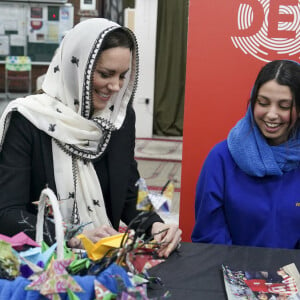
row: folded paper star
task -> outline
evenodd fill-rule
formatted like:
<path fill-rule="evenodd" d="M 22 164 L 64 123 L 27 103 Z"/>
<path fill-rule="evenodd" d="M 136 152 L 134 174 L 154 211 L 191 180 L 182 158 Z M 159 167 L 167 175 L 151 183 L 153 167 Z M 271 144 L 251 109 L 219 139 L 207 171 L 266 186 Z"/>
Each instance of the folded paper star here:
<path fill-rule="evenodd" d="M 76 292 L 82 292 L 82 289 L 74 279 L 67 273 L 66 268 L 71 262 L 71 259 L 65 260 L 56 260 L 52 259 L 46 271 L 41 274 L 38 278 L 28 285 L 25 289 L 28 290 L 36 290 L 49 299 L 60 299 L 59 293 L 66 293 L 71 291 Z"/>

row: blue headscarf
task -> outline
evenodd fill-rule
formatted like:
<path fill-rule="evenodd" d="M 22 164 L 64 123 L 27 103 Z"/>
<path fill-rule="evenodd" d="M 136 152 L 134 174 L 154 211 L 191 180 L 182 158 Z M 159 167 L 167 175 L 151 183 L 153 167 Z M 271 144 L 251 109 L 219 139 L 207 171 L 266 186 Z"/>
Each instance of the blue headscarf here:
<path fill-rule="evenodd" d="M 268 175 L 275 175 L 279 176 L 286 172 L 296 169 L 300 166 L 300 132 L 298 130 L 296 135 L 292 137 L 285 143 L 275 146 L 270 146 L 262 134 L 254 121 L 251 106 L 250 104 L 246 114 L 229 133 L 227 140 L 229 150 L 236 164 L 247 174 L 253 176 L 262 177 Z"/>

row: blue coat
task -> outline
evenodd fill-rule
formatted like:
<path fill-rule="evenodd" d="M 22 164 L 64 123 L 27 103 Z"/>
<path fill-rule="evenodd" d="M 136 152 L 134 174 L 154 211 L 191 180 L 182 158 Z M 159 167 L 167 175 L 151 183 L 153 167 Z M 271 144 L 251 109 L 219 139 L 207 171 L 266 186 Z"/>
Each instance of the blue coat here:
<path fill-rule="evenodd" d="M 299 248 L 300 238 L 300 168 L 296 169 L 279 176 L 266 176 L 261 178 L 248 175 L 241 170 L 234 161 L 228 149 L 227 141 L 223 141 L 215 146 L 209 154 L 204 164 L 197 184 L 195 208 L 195 224 L 192 235 L 192 241 L 197 242 L 254 246 L 278 248 Z"/>

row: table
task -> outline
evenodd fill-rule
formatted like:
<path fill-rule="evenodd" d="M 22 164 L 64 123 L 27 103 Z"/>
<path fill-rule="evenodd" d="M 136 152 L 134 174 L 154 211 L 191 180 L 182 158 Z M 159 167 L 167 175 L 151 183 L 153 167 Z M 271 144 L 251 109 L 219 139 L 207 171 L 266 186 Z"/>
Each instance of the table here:
<path fill-rule="evenodd" d="M 171 299 L 186 300 L 197 299 L 212 300 L 227 299 L 221 267 L 222 264 L 227 265 L 232 269 L 239 270 L 267 271 L 274 272 L 279 268 L 290 263 L 295 263 L 300 272 L 300 250 L 276 249 L 253 247 L 218 245 L 210 244 L 182 243 L 180 249 L 175 252 L 164 262 L 149 270 L 150 275 L 157 276 L 163 281 L 164 287 L 157 284 L 149 286 L 148 293 L 148 297 L 162 296 L 166 290 L 171 292 Z"/>

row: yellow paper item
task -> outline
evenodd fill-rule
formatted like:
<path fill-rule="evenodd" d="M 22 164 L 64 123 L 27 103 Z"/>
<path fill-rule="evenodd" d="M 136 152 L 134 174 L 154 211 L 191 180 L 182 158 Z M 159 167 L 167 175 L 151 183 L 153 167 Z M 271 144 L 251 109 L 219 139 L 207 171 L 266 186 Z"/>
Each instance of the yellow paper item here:
<path fill-rule="evenodd" d="M 173 198 L 174 192 L 174 184 L 171 180 L 170 182 L 168 182 L 163 192 L 163 195 L 170 200 L 174 199 Z"/>
<path fill-rule="evenodd" d="M 149 192 L 147 191 L 141 190 L 138 192 L 137 207 L 140 210 L 149 211 L 153 208 L 152 207 L 150 200 L 147 197 Z"/>
<path fill-rule="evenodd" d="M 120 248 L 123 237 L 125 239 L 124 235 L 126 235 L 125 233 L 121 233 L 119 234 L 118 234 L 100 239 L 97 243 L 94 243 L 84 235 L 82 234 L 81 234 L 76 237 L 81 240 L 89 258 L 94 261 L 101 259 L 107 252 L 109 249 L 114 248 Z"/>

